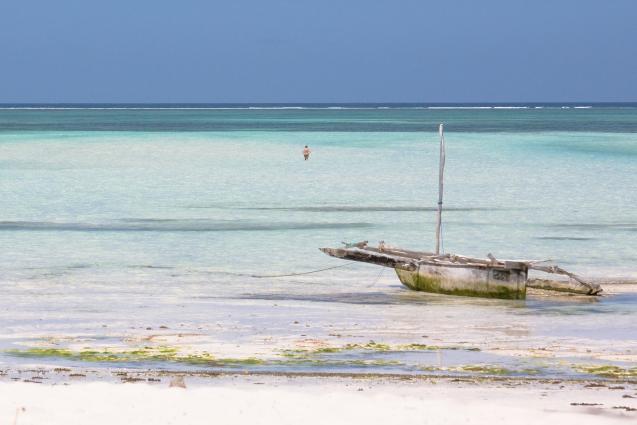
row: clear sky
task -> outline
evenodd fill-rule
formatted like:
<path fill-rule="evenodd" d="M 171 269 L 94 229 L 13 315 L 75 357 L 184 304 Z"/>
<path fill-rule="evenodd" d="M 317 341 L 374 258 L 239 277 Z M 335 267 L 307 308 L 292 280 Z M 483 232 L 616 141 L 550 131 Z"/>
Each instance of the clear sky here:
<path fill-rule="evenodd" d="M 0 102 L 478 102 L 549 101 L 637 101 L 637 1 L 633 0 L 313 0 L 0 0 Z"/>

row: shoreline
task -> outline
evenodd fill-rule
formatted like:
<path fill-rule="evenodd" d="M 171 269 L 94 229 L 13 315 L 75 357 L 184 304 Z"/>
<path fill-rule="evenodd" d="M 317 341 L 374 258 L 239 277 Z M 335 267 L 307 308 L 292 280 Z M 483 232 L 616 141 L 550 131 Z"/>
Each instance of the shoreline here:
<path fill-rule="evenodd" d="M 403 373 L 363 372 L 289 371 L 245 370 L 180 370 L 158 369 L 108 368 L 94 368 L 59 366 L 41 366 L 33 365 L 32 367 L 16 368 L 0 368 L 0 383 L 7 382 L 23 382 L 46 383 L 26 380 L 20 378 L 28 373 L 37 376 L 48 376 L 42 379 L 60 380 L 54 383 L 64 382 L 64 378 L 77 382 L 81 381 L 73 378 L 80 378 L 86 382 L 97 382 L 111 379 L 116 382 L 135 382 L 142 381 L 155 382 L 154 378 L 163 378 L 186 377 L 203 380 L 219 378 L 236 377 L 260 377 L 313 379 L 314 378 L 368 380 L 377 380 L 423 382 L 431 381 L 472 383 L 476 384 L 507 383 L 522 385 L 533 384 L 549 384 L 590 385 L 594 386 L 633 385 L 637 387 L 637 378 L 627 378 L 600 376 L 594 377 L 526 376 L 496 375 L 465 375 L 420 373 L 416 374 Z"/>
<path fill-rule="evenodd" d="M 99 319 L 87 327 L 55 328 L 8 333 L 0 338 L 0 370 L 49 369 L 143 371 L 210 374 L 231 373 L 252 373 L 264 375 L 357 376 L 412 376 L 461 378 L 493 375 L 512 378 L 596 380 L 610 379 L 637 380 L 637 347 L 630 331 L 632 323 L 630 314 L 637 284 L 610 289 L 604 297 L 562 296 L 547 300 L 541 295 L 522 304 L 510 304 L 491 300 L 451 298 L 396 291 L 394 303 L 382 304 L 382 315 L 373 315 L 379 309 L 373 304 L 324 303 L 319 309 L 308 308 L 306 303 L 294 299 L 214 300 L 205 302 L 209 309 L 204 321 L 150 316 L 143 320 Z M 278 326 L 262 327 L 259 317 L 266 318 Z"/>
<path fill-rule="evenodd" d="M 637 418 L 637 383 L 565 381 L 503 377 L 483 377 L 471 379 L 415 376 L 398 376 L 326 374 L 205 372 L 205 376 L 172 371 L 143 371 L 147 379 L 133 379 L 117 382 L 91 381 L 90 373 L 67 382 L 48 383 L 37 385 L 26 382 L 6 382 L 6 375 L 0 381 L 0 423 L 26 424 L 43 423 L 50 425 L 73 423 L 111 424 L 116 423 L 147 424 L 196 424 L 219 419 L 225 424 L 244 423 L 364 424 L 411 423 L 535 424 L 541 422 L 568 424 L 626 423 Z"/>

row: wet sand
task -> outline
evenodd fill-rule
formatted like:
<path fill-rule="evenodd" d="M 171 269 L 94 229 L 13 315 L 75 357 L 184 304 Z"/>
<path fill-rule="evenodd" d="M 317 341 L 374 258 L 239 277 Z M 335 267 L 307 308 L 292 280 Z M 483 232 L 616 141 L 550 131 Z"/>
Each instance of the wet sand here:
<path fill-rule="evenodd" d="M 0 423 L 32 424 L 58 424 L 79 423 L 182 424 L 218 421 L 225 423 L 450 423 L 520 424 L 547 423 L 571 424 L 628 423 L 637 419 L 637 342 L 634 331 L 636 285 L 607 285 L 605 296 L 598 298 L 532 293 L 522 302 L 451 297 L 412 292 L 396 286 L 336 291 L 317 284 L 295 292 L 268 287 L 231 296 L 188 287 L 164 286 L 160 295 L 151 287 L 128 287 L 135 297 L 105 298 L 107 292 L 93 291 L 77 309 L 77 296 L 64 291 L 46 293 L 48 310 L 42 310 L 43 301 L 20 290 L 6 298 L 5 327 L 0 335 Z M 21 310 L 10 304 L 12 298 L 21 300 Z"/>
<path fill-rule="evenodd" d="M 24 309 L 18 311 L 7 303 L 6 320 L 8 324 L 0 335 L 0 367 L 24 368 L 34 364 L 54 367 L 115 368 L 224 372 L 277 372 L 433 374 L 473 376 L 495 375 L 558 378 L 637 378 L 637 342 L 634 331 L 634 321 L 637 314 L 635 285 L 606 285 L 604 297 L 584 297 L 531 293 L 524 302 L 441 296 L 414 292 L 391 286 L 378 290 L 362 290 L 355 294 L 348 292 L 326 292 L 319 286 L 300 293 L 278 292 L 268 288 L 232 297 L 209 296 L 203 291 L 191 291 L 187 288 L 163 288 L 163 293 L 151 296 L 152 288 L 129 288 L 142 291 L 131 298 L 107 300 L 94 293 L 78 308 L 71 305 L 77 298 L 68 299 L 65 292 L 47 294 L 47 305 L 56 305 L 51 311 L 41 311 L 42 301 L 35 296 L 32 307 L 27 293 L 16 294 Z"/>

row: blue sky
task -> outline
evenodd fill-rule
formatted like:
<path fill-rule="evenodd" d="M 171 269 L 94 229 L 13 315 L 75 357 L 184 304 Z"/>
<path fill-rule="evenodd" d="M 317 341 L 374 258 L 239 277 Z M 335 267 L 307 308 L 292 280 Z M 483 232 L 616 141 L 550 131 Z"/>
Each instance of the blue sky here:
<path fill-rule="evenodd" d="M 0 102 L 479 102 L 550 101 L 637 101 L 637 0 L 539 0 L 533 1 L 511 0 L 390 0 L 231 0 L 154 0 L 1 0 L 0 5 Z"/>

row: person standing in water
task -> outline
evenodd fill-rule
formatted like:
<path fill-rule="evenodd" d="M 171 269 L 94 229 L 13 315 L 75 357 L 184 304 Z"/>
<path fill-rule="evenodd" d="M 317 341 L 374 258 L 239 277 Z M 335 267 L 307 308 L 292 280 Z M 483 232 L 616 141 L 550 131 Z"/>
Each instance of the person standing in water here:
<path fill-rule="evenodd" d="M 307 145 L 306 144 L 303 150 L 303 155 L 305 160 L 308 160 L 310 155 L 311 151 Z"/>

